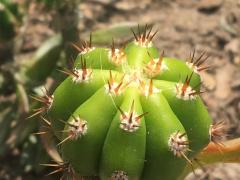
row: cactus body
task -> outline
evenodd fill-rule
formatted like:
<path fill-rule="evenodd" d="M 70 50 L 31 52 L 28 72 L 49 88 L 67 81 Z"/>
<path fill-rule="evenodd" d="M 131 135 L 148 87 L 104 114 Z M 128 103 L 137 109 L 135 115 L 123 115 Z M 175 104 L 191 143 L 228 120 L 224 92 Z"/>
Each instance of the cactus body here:
<path fill-rule="evenodd" d="M 72 69 L 62 71 L 69 76 L 57 88 L 45 109 L 51 122 L 51 127 L 60 141 L 59 145 L 64 161 L 68 162 L 76 174 L 83 176 L 98 176 L 102 179 L 133 179 L 170 180 L 177 179 L 187 165 L 191 164 L 191 159 L 210 142 L 209 131 L 211 120 L 205 107 L 199 96 L 200 77 L 198 72 L 200 63 L 193 60 L 187 63 L 177 59 L 164 57 L 163 53 L 159 53 L 151 41 L 154 35 L 146 30 L 141 34 L 134 34 L 135 40 L 127 45 L 122 49 L 115 49 L 114 43 L 110 49 L 92 47 L 91 43 L 84 43 Z"/>

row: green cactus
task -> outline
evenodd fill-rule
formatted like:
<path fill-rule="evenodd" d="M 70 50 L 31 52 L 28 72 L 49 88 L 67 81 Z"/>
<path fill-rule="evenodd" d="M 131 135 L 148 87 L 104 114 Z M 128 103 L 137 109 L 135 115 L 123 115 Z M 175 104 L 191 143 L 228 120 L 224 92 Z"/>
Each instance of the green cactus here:
<path fill-rule="evenodd" d="M 119 179 L 175 180 L 183 173 L 185 167 L 191 165 L 195 155 L 205 147 L 218 133 L 212 133 L 211 119 L 200 97 L 200 88 L 201 80 L 199 72 L 207 68 L 203 63 L 206 59 L 204 54 L 197 58 L 192 54 L 188 62 L 172 58 L 165 57 L 163 52 L 159 54 L 152 41 L 157 32 L 152 33 L 152 29 L 146 26 L 142 33 L 139 29 L 137 33 L 133 32 L 135 39 L 121 49 L 117 49 L 113 43 L 111 49 L 93 47 L 91 42 L 83 42 L 82 46 L 78 48 L 80 52 L 71 69 L 60 70 L 68 76 L 57 88 L 53 94 L 34 98 L 43 103 L 43 107 L 36 109 L 33 115 L 45 113 L 51 124 L 51 128 L 60 141 L 58 147 L 65 163 L 61 167 L 72 171 L 82 177 L 97 176 L 104 180 L 108 179 L 121 180 Z"/>

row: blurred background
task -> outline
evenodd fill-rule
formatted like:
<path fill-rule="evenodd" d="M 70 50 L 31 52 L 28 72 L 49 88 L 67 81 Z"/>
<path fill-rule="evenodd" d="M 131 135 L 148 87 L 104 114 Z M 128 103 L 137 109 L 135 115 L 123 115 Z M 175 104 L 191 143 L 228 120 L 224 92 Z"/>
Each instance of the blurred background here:
<path fill-rule="evenodd" d="M 33 107 L 38 106 L 28 95 L 33 94 L 42 94 L 43 86 L 51 92 L 64 77 L 57 69 L 69 66 L 69 60 L 74 59 L 78 52 L 70 43 L 80 44 L 81 40 L 88 40 L 91 32 L 94 45 L 103 46 L 110 46 L 113 37 L 118 47 L 133 38 L 130 28 L 136 29 L 139 23 L 142 28 L 145 24 L 153 25 L 158 31 L 154 41 L 158 48 L 165 51 L 165 55 L 185 60 L 195 48 L 197 56 L 205 51 L 210 57 L 207 64 L 212 65 L 210 69 L 202 73 L 204 94 L 202 96 L 215 122 L 224 120 L 229 128 L 228 139 L 240 136 L 240 0 L 234 0 L 110 0 L 0 0 L 0 180 L 7 180 L 58 179 L 60 175 L 44 176 L 54 169 L 42 166 L 41 163 L 47 163 L 59 157 L 54 148 L 54 139 L 50 134 L 40 136 L 34 133 L 38 132 L 41 122 L 36 118 L 27 119 Z M 219 164 L 196 171 L 196 175 L 190 175 L 186 179 L 229 180 L 240 180 L 240 164 Z"/>

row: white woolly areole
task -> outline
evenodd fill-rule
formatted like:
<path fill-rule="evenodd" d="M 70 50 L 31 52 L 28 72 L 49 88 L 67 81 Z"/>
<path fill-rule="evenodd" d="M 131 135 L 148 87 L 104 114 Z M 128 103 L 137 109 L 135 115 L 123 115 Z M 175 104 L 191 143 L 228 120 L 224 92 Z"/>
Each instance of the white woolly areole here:
<path fill-rule="evenodd" d="M 74 140 L 78 140 L 76 139 L 80 138 L 86 134 L 88 129 L 87 125 L 87 121 L 83 120 L 78 117 L 76 118 L 74 118 L 71 123 L 70 121 L 71 126 L 70 124 L 69 126 L 69 133 L 71 138 L 69 139 Z"/>
<path fill-rule="evenodd" d="M 165 62 L 163 61 L 162 60 L 161 65 L 160 72 L 164 71 L 169 69 Z M 159 60 L 159 58 L 155 58 L 157 59 L 154 59 L 155 67 L 156 67 Z"/>
<path fill-rule="evenodd" d="M 121 113 L 120 118 L 120 128 L 124 130 L 129 132 L 133 132 L 139 129 L 140 125 L 140 121 L 141 122 L 139 118 L 138 119 L 138 115 L 134 112 L 133 112 L 131 120 L 130 121 L 130 116 L 126 111 L 123 116 Z"/>
<path fill-rule="evenodd" d="M 186 145 L 187 140 L 186 136 L 182 135 L 180 132 L 176 132 L 172 134 L 171 134 L 169 139 L 168 144 L 170 151 L 172 151 L 175 156 L 180 157 L 188 151 L 188 145 Z"/>
<path fill-rule="evenodd" d="M 111 49 L 110 51 L 109 49 L 108 56 L 111 61 L 112 62 L 117 65 L 118 65 L 122 64 L 124 59 L 123 57 L 125 56 L 124 51 L 122 51 L 118 49 L 114 49 L 114 54 Z"/>
<path fill-rule="evenodd" d="M 128 177 L 126 172 L 122 171 L 114 171 L 116 172 L 112 173 L 112 175 L 110 179 L 111 180 L 128 180 Z"/>
<path fill-rule="evenodd" d="M 135 40 L 134 43 L 139 46 L 146 48 L 152 47 L 153 45 L 152 41 L 148 41 L 147 38 L 145 41 L 141 40 Z"/>
<path fill-rule="evenodd" d="M 113 82 L 110 86 L 109 88 L 109 84 L 105 84 L 104 86 L 106 90 L 106 93 L 110 93 L 114 95 L 117 95 L 121 93 L 122 91 L 122 90 L 121 86 L 117 92 L 114 90 L 118 87 L 119 83 Z"/>
<path fill-rule="evenodd" d="M 129 83 L 130 86 L 135 87 L 139 87 L 139 82 L 145 79 L 144 78 L 142 75 L 143 74 L 141 70 L 142 69 L 132 69 L 128 72 L 127 72 L 124 80 L 125 84 Z"/>
<path fill-rule="evenodd" d="M 74 73 L 78 76 L 76 77 L 77 76 L 72 76 L 72 80 L 74 83 L 89 82 L 89 81 L 91 78 L 92 70 L 86 69 L 84 70 L 75 68 L 73 69 Z"/>
<path fill-rule="evenodd" d="M 92 51 L 96 48 L 94 47 L 87 47 L 83 49 L 80 53 L 82 55 L 83 55 Z"/>
<path fill-rule="evenodd" d="M 152 87 L 152 91 L 150 95 L 149 88 L 150 88 L 149 85 L 145 85 L 143 91 L 142 91 L 145 96 L 147 97 L 151 95 L 151 94 L 155 94 L 161 92 L 161 90 L 155 87 Z"/>
<path fill-rule="evenodd" d="M 195 65 L 193 64 L 195 63 L 187 62 L 186 61 L 186 65 L 196 73 L 199 74 L 198 67 Z"/>
<path fill-rule="evenodd" d="M 192 100 L 196 98 L 196 95 L 192 94 L 197 92 L 193 89 L 191 88 L 193 87 L 188 86 L 184 92 L 183 91 L 182 89 L 184 85 L 184 83 L 180 83 L 182 82 L 176 84 L 176 97 L 180 99 L 187 100 Z"/>
<path fill-rule="evenodd" d="M 149 61 L 145 68 L 146 73 L 150 76 L 153 77 L 157 75 L 162 73 L 163 72 L 168 70 L 169 69 L 165 62 L 163 61 L 162 60 L 162 59 L 157 58 L 155 59 L 151 59 L 153 60 Z"/>

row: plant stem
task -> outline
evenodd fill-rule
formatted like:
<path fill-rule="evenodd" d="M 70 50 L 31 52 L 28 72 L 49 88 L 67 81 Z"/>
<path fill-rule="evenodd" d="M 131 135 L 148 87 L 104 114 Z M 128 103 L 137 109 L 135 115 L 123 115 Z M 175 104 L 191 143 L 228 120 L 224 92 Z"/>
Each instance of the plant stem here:
<path fill-rule="evenodd" d="M 211 143 L 197 156 L 197 160 L 198 159 L 205 164 L 209 164 L 221 162 L 226 163 L 239 163 L 240 161 L 240 138 L 236 138 L 236 139 L 226 141 L 221 144 L 223 145 L 217 145 L 213 143 Z"/>
<path fill-rule="evenodd" d="M 209 143 L 207 147 L 202 151 L 194 158 L 197 161 L 193 161 L 193 168 L 192 168 L 189 166 L 186 167 L 185 170 L 178 180 L 182 180 L 191 172 L 195 169 L 200 168 L 199 163 L 205 166 L 206 165 L 217 163 L 240 163 L 240 138 L 235 138 L 237 139 L 228 140 L 224 142 L 221 142 L 221 144 Z"/>

